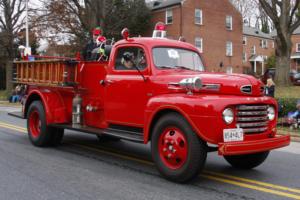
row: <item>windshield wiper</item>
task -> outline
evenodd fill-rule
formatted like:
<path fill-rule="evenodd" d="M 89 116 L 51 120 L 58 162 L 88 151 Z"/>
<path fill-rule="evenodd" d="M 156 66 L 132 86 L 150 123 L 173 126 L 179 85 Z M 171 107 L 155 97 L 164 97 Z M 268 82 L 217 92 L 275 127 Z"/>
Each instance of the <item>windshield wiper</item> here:
<path fill-rule="evenodd" d="M 183 66 L 175 66 L 175 68 L 180 69 L 182 69 L 194 71 L 193 69 Z"/>
<path fill-rule="evenodd" d="M 158 68 L 163 69 L 174 69 L 176 67 L 168 66 L 157 66 Z"/>

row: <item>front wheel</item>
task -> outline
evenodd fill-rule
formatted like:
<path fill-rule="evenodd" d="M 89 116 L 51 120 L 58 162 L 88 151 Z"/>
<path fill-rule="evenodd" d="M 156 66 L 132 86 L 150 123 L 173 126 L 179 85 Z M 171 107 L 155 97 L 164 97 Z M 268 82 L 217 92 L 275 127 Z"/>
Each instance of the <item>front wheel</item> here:
<path fill-rule="evenodd" d="M 41 101 L 33 101 L 28 110 L 27 119 L 27 125 L 28 135 L 31 142 L 34 146 L 42 147 L 47 146 L 55 146 L 59 144 L 60 144 L 64 134 L 64 130 L 62 129 L 54 128 L 47 126 L 45 112 L 43 105 Z"/>
<path fill-rule="evenodd" d="M 225 160 L 233 166 L 233 167 L 241 169 L 251 169 L 256 167 L 263 163 L 266 159 L 268 157 L 269 151 L 265 151 L 267 152 L 263 152 L 252 154 L 242 155 L 228 156 L 224 156 Z"/>
<path fill-rule="evenodd" d="M 151 141 L 151 145 L 152 157 L 159 171 L 163 176 L 172 181 L 179 182 L 185 182 L 190 180 L 196 177 L 203 167 L 205 163 L 207 155 L 207 148 L 206 143 L 199 139 L 185 118 L 180 115 L 176 113 L 171 113 L 166 115 L 159 119 L 153 130 Z"/>

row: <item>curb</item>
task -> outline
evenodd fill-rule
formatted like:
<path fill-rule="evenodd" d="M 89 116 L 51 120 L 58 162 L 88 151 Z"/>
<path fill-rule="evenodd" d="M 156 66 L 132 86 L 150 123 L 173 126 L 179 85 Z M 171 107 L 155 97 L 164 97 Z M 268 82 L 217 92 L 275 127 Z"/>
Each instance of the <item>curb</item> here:
<path fill-rule="evenodd" d="M 299 134 L 284 132 L 278 131 L 277 134 L 280 135 L 290 135 L 291 139 L 291 141 L 296 142 L 300 142 L 300 134 L 298 135 Z"/>

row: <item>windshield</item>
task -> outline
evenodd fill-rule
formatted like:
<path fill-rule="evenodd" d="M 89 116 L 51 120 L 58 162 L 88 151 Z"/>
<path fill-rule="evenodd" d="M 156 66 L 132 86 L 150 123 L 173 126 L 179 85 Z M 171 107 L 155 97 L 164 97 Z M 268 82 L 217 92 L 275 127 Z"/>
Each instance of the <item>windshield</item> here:
<path fill-rule="evenodd" d="M 155 66 L 160 69 L 184 69 L 191 70 L 204 71 L 204 67 L 200 57 L 199 54 L 193 51 L 184 49 L 167 47 L 160 47 L 158 48 L 154 48 L 153 51 L 153 58 Z"/>

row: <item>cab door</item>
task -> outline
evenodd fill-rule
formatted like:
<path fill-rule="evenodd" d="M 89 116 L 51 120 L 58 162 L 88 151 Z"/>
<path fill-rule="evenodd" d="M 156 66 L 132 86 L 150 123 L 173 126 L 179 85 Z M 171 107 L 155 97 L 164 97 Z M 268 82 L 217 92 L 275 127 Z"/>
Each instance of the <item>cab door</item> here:
<path fill-rule="evenodd" d="M 105 84 L 106 88 L 105 93 L 106 98 L 105 107 L 105 113 L 108 124 L 114 124 L 138 127 L 143 127 L 144 120 L 145 108 L 149 98 L 151 95 L 149 89 L 150 83 L 149 78 L 150 72 L 149 59 L 148 55 L 143 47 L 138 45 L 134 45 L 130 46 L 126 45 L 117 47 L 109 72 L 106 78 Z M 128 68 L 124 66 L 127 55 L 132 55 L 132 61 L 135 66 Z M 140 72 L 135 68 L 137 67 L 140 71 Z"/>

